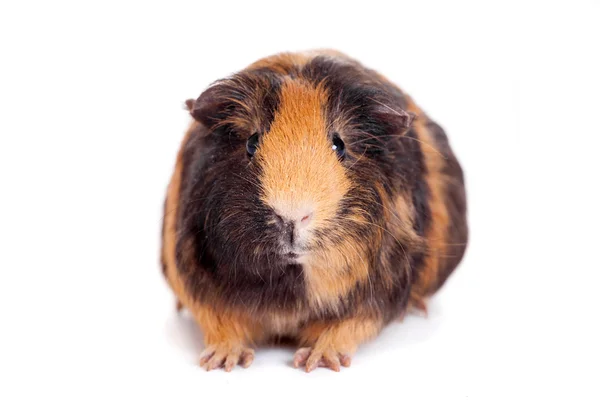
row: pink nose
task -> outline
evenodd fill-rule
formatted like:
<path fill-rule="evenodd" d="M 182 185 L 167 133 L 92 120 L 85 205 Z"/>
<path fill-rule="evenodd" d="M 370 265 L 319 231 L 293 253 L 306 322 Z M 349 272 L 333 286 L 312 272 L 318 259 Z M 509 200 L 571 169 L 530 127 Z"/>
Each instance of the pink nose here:
<path fill-rule="evenodd" d="M 297 241 L 299 236 L 304 229 L 309 225 L 313 217 L 312 211 L 307 213 L 299 213 L 300 217 L 294 218 L 284 218 L 277 214 L 275 214 L 278 225 L 282 231 L 286 241 L 293 245 Z"/>
<path fill-rule="evenodd" d="M 304 215 L 297 223 L 298 226 L 301 227 L 306 227 L 310 222 L 312 218 L 313 214 L 311 213 Z"/>
<path fill-rule="evenodd" d="M 299 218 L 295 219 L 291 219 L 280 217 L 282 216 L 277 215 L 278 221 L 279 221 L 281 225 L 289 226 L 290 227 L 295 226 L 299 228 L 303 228 L 309 225 L 313 217 L 313 214 L 314 213 L 310 212 Z"/>

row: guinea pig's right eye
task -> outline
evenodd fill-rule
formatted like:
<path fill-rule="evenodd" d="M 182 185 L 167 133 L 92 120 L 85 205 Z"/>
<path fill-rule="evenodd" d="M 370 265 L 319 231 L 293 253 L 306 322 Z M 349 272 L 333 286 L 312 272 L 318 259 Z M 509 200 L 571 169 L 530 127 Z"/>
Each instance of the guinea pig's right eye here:
<path fill-rule="evenodd" d="M 246 144 L 246 149 L 249 156 L 252 157 L 256 151 L 258 146 L 258 133 L 255 133 L 249 137 Z"/>
<path fill-rule="evenodd" d="M 345 145 L 344 143 L 337 133 L 333 135 L 332 144 L 332 150 L 334 150 L 340 159 L 343 159 L 345 155 Z"/>

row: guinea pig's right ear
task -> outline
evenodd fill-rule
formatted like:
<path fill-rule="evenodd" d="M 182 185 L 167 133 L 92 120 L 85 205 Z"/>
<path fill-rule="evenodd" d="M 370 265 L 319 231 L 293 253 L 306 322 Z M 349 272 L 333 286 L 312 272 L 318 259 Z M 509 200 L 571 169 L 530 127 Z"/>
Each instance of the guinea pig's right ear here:
<path fill-rule="evenodd" d="M 186 109 L 190 112 L 191 115 L 195 102 L 195 100 L 193 99 L 187 99 L 185 102 Z"/>
<path fill-rule="evenodd" d="M 229 110 L 231 101 L 225 92 L 225 89 L 222 84 L 216 83 L 203 92 L 197 100 L 189 100 L 185 102 L 193 118 L 204 125 L 206 128 L 211 129 L 218 123 L 227 117 Z"/>

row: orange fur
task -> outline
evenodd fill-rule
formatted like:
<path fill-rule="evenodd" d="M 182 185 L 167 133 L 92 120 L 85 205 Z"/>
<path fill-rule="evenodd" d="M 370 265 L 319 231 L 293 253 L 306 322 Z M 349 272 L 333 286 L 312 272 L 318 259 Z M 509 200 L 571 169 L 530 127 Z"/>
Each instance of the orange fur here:
<path fill-rule="evenodd" d="M 284 75 L 290 72 L 293 68 L 301 66 L 307 63 L 311 59 L 308 55 L 301 53 L 280 53 L 257 61 L 246 68 L 249 70 L 267 68 L 273 71 Z"/>
<path fill-rule="evenodd" d="M 297 312 L 279 313 L 273 312 L 264 314 L 260 319 L 259 324 L 262 331 L 271 335 L 278 337 L 284 336 L 295 337 L 301 326 L 309 319 L 309 315 L 307 311 L 295 311 Z M 265 339 L 269 339 L 266 336 Z"/>
<path fill-rule="evenodd" d="M 310 209 L 313 213 L 311 230 L 332 224 L 331 216 L 336 214 L 339 202 L 350 188 L 351 183 L 331 146 L 324 114 L 323 106 L 326 102 L 327 94 L 321 86 L 315 87 L 303 82 L 288 80 L 281 85 L 280 106 L 269 131 L 264 137 L 256 157 L 263 169 L 261 180 L 263 187 L 262 201 L 274 208 L 278 214 L 293 220 Z M 318 251 L 304 259 L 308 295 L 310 304 L 316 308 L 336 308 L 341 296 L 347 293 L 357 282 L 366 279 L 368 271 L 368 262 L 363 255 L 365 251 L 360 244 L 348 242 L 336 247 L 331 246 L 327 251 Z M 363 216 L 357 215 L 351 218 L 364 220 Z M 348 266 L 350 271 L 344 270 Z"/>
<path fill-rule="evenodd" d="M 341 300 L 356 284 L 368 280 L 369 266 L 366 256 L 365 243 L 357 243 L 349 241 L 345 241 L 335 246 L 331 246 L 329 250 L 316 252 L 307 259 L 304 269 L 309 303 L 314 310 L 321 311 L 336 311 L 340 305 Z"/>
<path fill-rule="evenodd" d="M 407 276 L 411 276 L 410 262 L 407 247 L 414 248 L 422 244 L 422 240 L 416 233 L 413 228 L 413 207 L 411 202 L 406 198 L 407 194 L 404 193 L 397 196 L 392 200 L 388 199 L 382 184 L 377 184 L 377 189 L 382 200 L 382 204 L 384 213 L 384 220 L 387 221 L 385 232 L 389 235 L 400 245 L 405 249 L 404 256 L 407 260 L 392 260 L 388 259 L 380 264 L 381 268 L 389 268 L 400 263 L 405 266 Z M 392 273 L 385 270 L 381 275 L 387 287 L 390 288 L 393 284 L 391 277 Z"/>
<path fill-rule="evenodd" d="M 395 197 L 393 204 L 389 207 L 384 207 L 387 211 L 385 220 L 393 227 L 398 239 L 401 239 L 403 243 L 412 247 L 421 246 L 423 241 L 418 235 L 413 228 L 413 223 L 414 207 L 411 201 L 406 197 L 410 194 L 404 193 Z"/>
<path fill-rule="evenodd" d="M 177 156 L 174 170 L 167 191 L 164 220 L 163 243 L 161 259 L 165 265 L 165 274 L 168 282 L 175 293 L 180 303 L 187 305 L 182 299 L 185 295 L 183 291 L 183 283 L 181 282 L 176 269 L 176 264 L 175 253 L 176 255 L 177 221 L 180 187 L 181 181 L 182 167 L 183 149 L 193 131 L 198 127 L 199 122 L 193 121 L 183 139 Z"/>
<path fill-rule="evenodd" d="M 205 305 L 194 305 L 191 310 L 192 314 L 204 333 L 204 339 L 206 346 L 215 345 L 236 347 L 237 346 L 244 346 L 249 344 L 253 344 L 261 338 L 260 332 L 256 328 L 258 326 L 251 321 L 242 313 L 238 313 L 231 310 L 218 309 Z"/>
<path fill-rule="evenodd" d="M 256 155 L 257 162 L 264 168 L 261 178 L 263 189 L 262 200 L 283 216 L 295 213 L 297 209 L 309 208 L 314 210 L 313 227 L 323 226 L 328 218 L 336 212 L 338 204 L 350 187 L 350 183 L 332 148 L 326 129 L 326 123 L 322 108 L 327 95 L 321 87 L 314 88 L 308 84 L 297 81 L 287 80 L 282 85 L 280 96 L 280 106 L 269 131 L 262 139 L 260 148 Z"/>
<path fill-rule="evenodd" d="M 322 235 L 317 244 L 312 232 L 339 226 L 335 219 L 340 203 L 351 189 L 357 190 L 332 147 L 331 135 L 334 131 L 342 134 L 353 128 L 350 112 L 327 115 L 328 94 L 324 84 L 305 81 L 294 73 L 317 55 L 334 57 L 348 63 L 356 62 L 338 51 L 324 49 L 305 53 L 283 53 L 254 62 L 247 69 L 270 69 L 282 76 L 273 120 L 266 124 L 260 106 L 267 90 L 261 81 L 248 85 L 241 100 L 231 93 L 227 95 L 238 111 L 218 124 L 233 124 L 241 132 L 261 132 L 258 149 L 252 160 L 260 166 L 260 199 L 284 219 L 297 221 L 309 213 L 313 213 L 307 227 L 298 233 L 298 242 L 311 249 L 297 260 L 302 264 L 306 296 L 287 311 L 264 310 L 227 303 L 218 291 L 198 300 L 192 295 L 187 268 L 177 268 L 176 241 L 183 240 L 183 254 L 192 254 L 193 238 L 178 239 L 178 208 L 182 176 L 183 148 L 200 125 L 193 121 L 182 143 L 168 189 L 165 209 L 162 257 L 166 279 L 177 297 L 177 305 L 188 309 L 204 333 L 206 347 L 200 363 L 210 369 L 223 365 L 227 371 L 239 362 L 246 366 L 252 362 L 253 352 L 248 347 L 274 337 L 291 336 L 307 347 L 298 351 L 294 361 L 306 361 L 307 371 L 322 363 L 338 371 L 340 364 L 346 366 L 359 344 L 376 336 L 389 318 L 385 310 L 367 311 L 370 280 L 375 276 L 380 289 L 390 291 L 396 288 L 393 268 L 398 265 L 398 252 L 379 252 L 377 266 L 382 269 L 369 276 L 374 249 L 385 247 L 392 239 L 417 253 L 427 243 L 426 253 L 417 277 L 413 275 L 409 260 L 402 260 L 408 280 L 413 282 L 408 305 L 426 312 L 425 298 L 435 292 L 445 267 L 450 217 L 445 201 L 448 182 L 444 172 L 445 160 L 438 150 L 433 135 L 426 126 L 427 117 L 406 95 L 407 111 L 417 116 L 412 124 L 423 154 L 432 220 L 422 239 L 413 228 L 414 209 L 408 192 L 391 197 L 381 183 L 375 182 L 373 198 L 364 201 L 381 201 L 384 215 L 381 227 L 363 210 L 354 205 L 346 217 L 359 225 L 376 225 L 365 240 L 356 240 L 351 230 L 343 241 Z M 371 80 L 389 83 L 385 77 L 375 74 Z M 358 285 L 359 301 L 349 293 Z M 185 103 L 191 111 L 195 101 L 189 101 Z M 266 133 L 261 127 L 270 126 Z M 257 246 L 255 252 L 264 250 Z"/>
<path fill-rule="evenodd" d="M 431 294 L 437 285 L 438 277 L 441 266 L 441 260 L 445 257 L 448 226 L 450 218 L 444 201 L 445 195 L 445 177 L 443 173 L 444 159 L 440 153 L 431 134 L 424 124 L 425 115 L 407 95 L 408 105 L 408 110 L 416 115 L 413 126 L 419 140 L 427 171 L 426 180 L 430 190 L 430 199 L 429 203 L 432 221 L 426 233 L 428 248 L 423 267 L 413 287 L 411 297 L 413 306 L 419 309 L 423 309 L 422 298 Z"/>
<path fill-rule="evenodd" d="M 246 69 L 251 70 L 266 68 L 283 75 L 287 74 L 304 65 L 316 56 L 328 56 L 346 60 L 349 62 L 356 62 L 343 53 L 336 50 L 324 48 L 301 52 L 293 53 L 286 52 L 273 55 L 259 60 L 249 65 Z"/>
<path fill-rule="evenodd" d="M 356 317 L 351 319 L 340 321 L 335 323 L 315 322 L 304 329 L 300 334 L 300 341 L 301 345 L 323 350 L 330 349 L 342 354 L 352 355 L 360 344 L 375 337 L 381 329 L 384 324 L 379 320 L 366 318 Z"/>

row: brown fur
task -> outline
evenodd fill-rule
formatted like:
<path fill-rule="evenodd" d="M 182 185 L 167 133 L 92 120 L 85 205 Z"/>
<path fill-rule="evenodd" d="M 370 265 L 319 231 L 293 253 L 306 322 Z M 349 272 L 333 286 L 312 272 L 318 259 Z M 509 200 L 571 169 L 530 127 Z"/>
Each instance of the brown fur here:
<path fill-rule="evenodd" d="M 417 249 L 423 247 L 423 239 L 418 236 L 412 227 L 414 211 L 412 205 L 408 199 L 408 193 L 402 193 L 396 196 L 393 200 L 388 197 L 382 188 L 379 188 L 380 195 L 384 200 L 383 204 L 385 215 L 385 219 L 388 223 L 386 228 L 388 233 L 398 242 Z M 410 262 L 405 263 L 406 273 L 409 277 L 413 272 L 409 268 Z M 393 265 L 393 260 L 386 260 L 381 266 L 389 266 Z M 387 273 L 383 273 L 384 279 L 391 274 Z M 408 258 L 408 254 L 404 252 L 404 257 Z M 392 285 L 393 281 L 389 281 L 387 285 Z"/>
<path fill-rule="evenodd" d="M 281 53 L 257 61 L 246 68 L 249 70 L 265 68 L 281 74 L 286 74 L 294 69 L 303 65 L 311 58 L 307 55 L 302 53 Z"/>
<path fill-rule="evenodd" d="M 177 225 L 177 221 L 179 214 L 179 202 L 182 167 L 182 162 L 183 150 L 191 135 L 199 126 L 198 122 L 193 121 L 188 129 L 182 141 L 182 145 L 178 153 L 174 170 L 171 180 L 168 186 L 165 205 L 165 209 L 163 234 L 162 259 L 164 263 L 164 272 L 169 283 L 177 298 L 177 303 L 182 305 L 176 308 L 188 307 L 193 306 L 194 302 L 192 298 L 185 291 L 183 282 L 177 270 L 176 255 Z"/>
<path fill-rule="evenodd" d="M 180 190 L 183 150 L 190 137 L 198 129 L 198 123 L 193 120 L 182 142 L 183 143 L 177 157 L 175 169 L 167 191 L 166 208 L 164 219 L 164 225 L 162 257 L 166 265 L 165 271 L 167 280 L 177 297 L 177 306 L 178 310 L 184 307 L 188 309 L 202 329 L 204 334 L 204 341 L 206 346 L 227 344 L 227 346 L 234 347 L 251 343 L 260 336 L 256 326 L 246 321 L 244 313 L 233 313 L 229 310 L 215 308 L 198 303 L 187 291 L 181 275 L 178 271 L 175 256 L 175 247 L 177 235 L 178 201 Z"/>
<path fill-rule="evenodd" d="M 199 122 L 193 121 L 187 131 L 182 141 L 182 144 L 177 155 L 174 171 L 167 189 L 167 194 L 165 204 L 165 210 L 163 220 L 163 231 L 161 257 L 163 264 L 163 271 L 169 283 L 179 299 L 186 296 L 178 275 L 176 265 L 176 257 L 177 223 L 179 207 L 180 185 L 181 181 L 183 149 L 185 145 L 188 141 L 193 131 L 199 126 Z"/>
<path fill-rule="evenodd" d="M 442 267 L 441 262 L 445 256 L 446 252 L 447 233 L 449 221 L 448 211 L 445 202 L 445 177 L 443 173 L 444 163 L 444 156 L 437 148 L 435 141 L 425 126 L 426 116 L 407 95 L 408 103 L 408 110 L 416 115 L 413 125 L 418 137 L 428 173 L 426 179 L 430 192 L 430 199 L 429 203 L 432 221 L 426 233 L 426 237 L 428 245 L 428 251 L 424 261 L 424 265 L 413 286 L 411 293 L 411 300 L 412 306 L 420 310 L 427 311 L 423 298 L 429 295 L 434 291 L 438 284 L 439 269 Z"/>
<path fill-rule="evenodd" d="M 375 180 L 372 191 L 363 189 L 347 164 L 343 165 L 331 148 L 331 132 L 339 133 L 346 142 L 351 143 L 354 131 L 359 130 L 353 108 L 344 110 L 329 106 L 336 101 L 326 79 L 316 85 L 300 72 L 317 57 L 326 56 L 361 69 L 360 64 L 338 52 L 327 50 L 295 54 L 285 53 L 260 60 L 249 66 L 246 71 L 270 70 L 282 78 L 275 83 L 257 75 L 240 76 L 236 82 L 213 85 L 196 101 L 187 101 L 186 105 L 195 118 L 183 141 L 167 193 L 164 218 L 162 259 L 166 277 L 179 302 L 189 310 L 204 332 L 207 349 L 200 362 L 209 369 L 223 365 L 229 370 L 239 362 L 246 366 L 252 361 L 247 347 L 265 342 L 274 336 L 291 336 L 308 349 L 299 349 L 294 363 L 304 363 L 309 371 L 321 362 L 333 369 L 349 364 L 349 358 L 359 344 L 377 335 L 390 317 L 403 315 L 407 300 L 413 308 L 426 311 L 425 299 L 438 289 L 461 258 L 464 247 L 450 255 L 448 243 L 465 238 L 462 179 L 449 175 L 461 170 L 457 162 L 449 170 L 450 149 L 441 150 L 440 133 L 431 131 L 429 118 L 411 100 L 383 77 L 368 71 L 356 77 L 367 84 L 383 86 L 393 92 L 395 104 L 377 106 L 376 112 L 395 129 L 405 129 L 413 115 L 412 127 L 424 165 L 423 177 L 428 191 L 420 194 L 425 200 L 429 219 L 423 219 L 424 233 L 420 236 L 415 227 L 419 218 L 411 189 L 403 185 L 393 186 Z M 233 292 L 234 296 L 224 294 L 227 288 L 210 268 L 205 271 L 200 257 L 205 250 L 198 251 L 194 239 L 184 228 L 196 232 L 187 215 L 182 214 L 183 197 L 181 180 L 186 176 L 184 151 L 194 135 L 210 138 L 217 130 L 227 128 L 246 138 L 258 131 L 262 134 L 259 149 L 248 169 L 258 166 L 258 183 L 248 181 L 251 188 L 260 186 L 258 200 L 281 216 L 294 221 L 309 211 L 313 213 L 306 239 L 311 250 L 300 258 L 301 272 L 296 279 L 304 286 L 304 295 L 290 302 L 286 293 L 280 294 L 284 305 L 255 302 L 250 304 L 242 300 L 269 299 L 269 294 Z M 337 223 L 333 218 L 351 192 L 362 197 L 362 203 L 346 205 L 345 221 L 365 229 L 362 237 L 350 230 L 327 234 Z M 378 308 L 379 291 L 389 293 L 390 309 L 383 311 Z M 269 85 L 276 85 L 278 91 L 276 108 L 271 116 L 265 113 L 266 105 L 275 105 Z M 368 165 L 371 160 L 347 146 L 354 162 Z M 375 209 L 369 205 L 381 206 L 383 223 L 373 222 Z M 233 234 L 242 235 L 244 227 L 229 226 Z M 228 111 L 218 120 L 212 116 L 224 108 Z M 264 250 L 259 242 L 253 250 L 255 256 Z M 258 270 L 247 279 L 264 279 Z M 402 251 L 378 251 L 397 245 Z M 224 219 L 236 217 L 228 209 Z M 309 74 L 320 73 L 317 64 Z M 223 131 L 227 136 L 232 140 L 232 131 Z M 405 298 L 394 291 L 406 291 Z M 453 193 L 452 202 L 448 199 L 450 189 Z M 212 217 L 210 209 L 204 218 Z"/>

